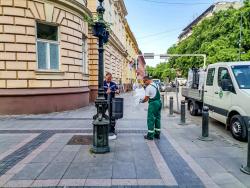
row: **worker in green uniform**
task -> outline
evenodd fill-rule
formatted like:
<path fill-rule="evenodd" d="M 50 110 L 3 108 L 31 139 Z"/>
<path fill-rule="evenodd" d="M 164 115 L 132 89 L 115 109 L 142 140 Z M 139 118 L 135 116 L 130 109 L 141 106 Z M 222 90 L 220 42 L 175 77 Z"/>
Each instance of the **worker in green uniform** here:
<path fill-rule="evenodd" d="M 160 98 L 160 94 L 158 86 L 147 76 L 146 75 L 143 79 L 143 81 L 146 86 L 144 99 L 141 99 L 140 102 L 143 103 L 148 102 L 149 103 L 148 110 L 147 118 L 148 132 L 144 137 L 145 139 L 152 140 L 155 138 L 158 139 L 160 139 L 161 119 L 161 112 L 162 104 Z"/>

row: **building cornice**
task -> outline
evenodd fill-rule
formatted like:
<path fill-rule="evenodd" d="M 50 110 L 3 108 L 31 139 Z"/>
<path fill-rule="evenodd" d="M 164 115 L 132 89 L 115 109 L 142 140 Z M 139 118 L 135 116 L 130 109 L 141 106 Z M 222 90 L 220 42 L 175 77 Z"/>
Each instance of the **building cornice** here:
<path fill-rule="evenodd" d="M 130 38 L 133 42 L 136 48 L 137 54 L 139 51 L 139 47 L 136 39 L 132 31 L 131 30 L 131 29 L 126 19 L 126 23 L 125 26 L 126 32 Z"/>
<path fill-rule="evenodd" d="M 121 9 L 122 10 L 118 12 L 122 12 L 124 16 L 124 17 L 128 15 L 128 13 L 125 5 L 124 0 L 114 0 L 115 4 L 115 6 L 119 9 L 117 10 Z"/>
<path fill-rule="evenodd" d="M 91 11 L 87 8 L 86 3 L 85 5 L 76 0 L 46 0 L 49 2 L 53 2 L 53 3 L 62 5 L 66 7 L 79 13 L 79 14 L 92 17 L 92 15 Z"/>
<path fill-rule="evenodd" d="M 125 48 L 121 42 L 119 40 L 114 34 L 111 30 L 110 34 L 109 43 L 115 48 L 125 57 L 127 57 L 128 54 Z"/>

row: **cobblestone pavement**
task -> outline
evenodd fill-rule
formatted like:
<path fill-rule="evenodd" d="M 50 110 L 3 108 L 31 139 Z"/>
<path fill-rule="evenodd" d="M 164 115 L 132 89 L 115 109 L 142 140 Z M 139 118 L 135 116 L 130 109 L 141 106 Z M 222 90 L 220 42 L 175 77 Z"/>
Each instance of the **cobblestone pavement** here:
<path fill-rule="evenodd" d="M 117 122 L 118 138 L 110 143 L 111 153 L 97 155 L 90 152 L 91 145 L 70 145 L 69 140 L 75 135 L 92 135 L 92 116 L 96 113 L 93 105 L 73 111 L 40 115 L 4 116 L 0 117 L 0 187 L 123 187 L 162 187 L 197 188 L 206 187 L 213 188 L 220 187 L 237 188 L 250 187 L 250 178 L 239 170 L 240 165 L 246 163 L 246 144 L 239 144 L 232 139 L 217 131 L 212 130 L 211 135 L 214 141 L 210 142 L 203 142 L 197 139 L 201 132 L 200 127 L 190 122 L 186 127 L 178 125 L 179 119 L 178 115 L 169 118 L 167 110 L 162 110 L 162 135 L 160 140 L 150 141 L 144 141 L 143 136 L 147 131 L 146 123 L 147 105 L 135 105 L 132 94 L 124 94 L 125 101 L 124 118 Z"/>

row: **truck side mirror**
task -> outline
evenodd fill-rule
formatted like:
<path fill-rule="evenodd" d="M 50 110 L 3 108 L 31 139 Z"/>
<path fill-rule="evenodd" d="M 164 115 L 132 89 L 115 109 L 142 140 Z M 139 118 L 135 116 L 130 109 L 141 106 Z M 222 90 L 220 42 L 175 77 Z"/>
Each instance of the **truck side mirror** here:
<path fill-rule="evenodd" d="M 230 79 L 222 79 L 221 83 L 221 87 L 223 91 L 228 91 L 232 92 L 233 91 L 233 87 L 232 83 Z"/>

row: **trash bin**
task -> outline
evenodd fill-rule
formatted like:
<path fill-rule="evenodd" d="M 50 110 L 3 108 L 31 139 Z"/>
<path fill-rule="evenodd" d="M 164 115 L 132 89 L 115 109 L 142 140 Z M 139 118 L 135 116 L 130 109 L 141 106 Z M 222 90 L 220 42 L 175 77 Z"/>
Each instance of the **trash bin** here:
<path fill-rule="evenodd" d="M 124 99 L 122 98 L 113 98 L 112 101 L 112 117 L 116 119 L 120 119 L 123 118 L 123 107 Z"/>

